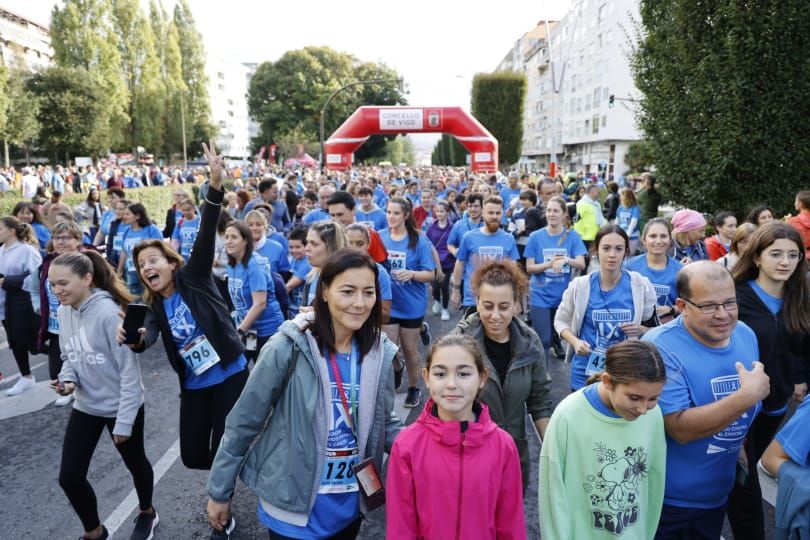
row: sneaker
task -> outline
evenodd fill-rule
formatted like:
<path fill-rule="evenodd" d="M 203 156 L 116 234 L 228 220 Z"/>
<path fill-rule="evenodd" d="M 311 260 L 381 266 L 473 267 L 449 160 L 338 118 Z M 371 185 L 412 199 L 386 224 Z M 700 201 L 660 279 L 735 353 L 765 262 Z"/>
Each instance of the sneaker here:
<path fill-rule="evenodd" d="M 159 524 L 159 517 L 154 508 L 152 513 L 142 512 L 134 519 L 135 527 L 129 540 L 152 540 L 154 528 Z"/>
<path fill-rule="evenodd" d="M 94 540 L 107 540 L 109 537 L 109 533 L 105 526 L 102 525 L 102 534 Z M 90 538 L 85 535 L 83 535 L 78 539 L 81 540 L 87 540 Z"/>
<path fill-rule="evenodd" d="M 67 395 L 58 397 L 54 400 L 53 405 L 59 407 L 67 406 L 72 402 L 74 398 L 73 394 Z"/>
<path fill-rule="evenodd" d="M 421 393 L 420 389 L 416 387 L 409 387 L 406 398 L 404 402 L 404 407 L 409 408 L 413 408 L 418 406 L 420 401 Z"/>
<path fill-rule="evenodd" d="M 434 302 L 432 308 L 432 312 L 435 316 L 441 312 L 442 307 L 440 302 L 434 300 Z"/>
<path fill-rule="evenodd" d="M 421 339 L 424 346 L 428 346 L 432 339 L 430 332 L 430 328 L 428 322 L 423 322 L 421 327 L 420 334 Z"/>
<path fill-rule="evenodd" d="M 21 376 L 17 382 L 9 389 L 6 392 L 7 396 L 15 396 L 32 389 L 36 387 L 36 383 L 33 377 L 30 378 Z"/>
<path fill-rule="evenodd" d="M 446 309 L 442 309 L 441 312 L 441 321 L 449 321 L 450 319 L 450 315 L 448 310 Z"/>
<path fill-rule="evenodd" d="M 231 517 L 227 525 L 223 527 L 223 531 L 217 531 L 216 529 L 212 529 L 210 540 L 230 540 L 232 534 L 235 528 L 235 518 Z"/>
<path fill-rule="evenodd" d="M 402 384 L 403 377 L 403 373 L 404 369 L 395 370 L 397 369 L 394 370 L 394 375 L 395 391 L 399 390 Z"/>

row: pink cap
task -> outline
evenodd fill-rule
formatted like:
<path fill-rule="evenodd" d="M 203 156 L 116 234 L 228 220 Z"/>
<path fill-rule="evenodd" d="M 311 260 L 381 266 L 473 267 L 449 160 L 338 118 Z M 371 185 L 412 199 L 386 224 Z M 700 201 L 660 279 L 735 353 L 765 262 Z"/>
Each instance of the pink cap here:
<path fill-rule="evenodd" d="M 683 233 L 694 230 L 704 228 L 706 225 L 706 221 L 703 215 L 696 211 L 688 209 L 685 209 L 674 212 L 671 222 L 675 233 Z"/>

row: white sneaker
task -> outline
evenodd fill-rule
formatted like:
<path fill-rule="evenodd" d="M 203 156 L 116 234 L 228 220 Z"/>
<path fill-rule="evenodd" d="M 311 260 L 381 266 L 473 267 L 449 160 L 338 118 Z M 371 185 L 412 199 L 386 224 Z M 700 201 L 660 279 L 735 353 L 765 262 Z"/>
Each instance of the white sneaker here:
<path fill-rule="evenodd" d="M 441 312 L 441 320 L 444 321 L 449 321 L 450 319 L 450 315 L 448 310 L 446 309 L 442 309 Z"/>
<path fill-rule="evenodd" d="M 11 388 L 6 391 L 7 396 L 15 396 L 21 394 L 26 391 L 33 389 L 37 385 L 33 377 L 30 378 L 21 376 L 17 382 Z"/>
<path fill-rule="evenodd" d="M 58 407 L 68 406 L 73 400 L 74 397 L 72 393 L 68 395 L 62 396 L 57 397 L 53 404 Z"/>
<path fill-rule="evenodd" d="M 432 308 L 432 312 L 434 315 L 438 315 L 441 311 L 442 307 L 440 302 L 434 300 L 434 302 Z"/>

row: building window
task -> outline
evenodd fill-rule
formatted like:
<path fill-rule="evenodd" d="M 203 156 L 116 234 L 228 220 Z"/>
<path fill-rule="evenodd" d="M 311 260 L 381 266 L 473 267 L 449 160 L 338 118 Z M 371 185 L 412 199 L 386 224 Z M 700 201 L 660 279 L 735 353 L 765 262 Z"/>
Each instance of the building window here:
<path fill-rule="evenodd" d="M 606 127 L 607 121 L 607 115 L 603 115 L 602 118 L 602 126 L 603 128 Z"/>
<path fill-rule="evenodd" d="M 599 129 L 600 119 L 599 115 L 594 115 L 593 117 L 592 126 L 593 130 L 592 131 L 593 134 L 597 134 L 599 133 Z"/>
<path fill-rule="evenodd" d="M 589 94 L 585 96 L 585 106 L 584 108 L 586 111 L 591 109 L 591 95 Z"/>
<path fill-rule="evenodd" d="M 579 97 L 577 99 L 577 107 L 576 111 L 579 112 L 583 111 L 582 110 L 582 99 L 583 98 Z"/>
<path fill-rule="evenodd" d="M 599 106 L 600 105 L 602 92 L 600 87 L 598 87 L 594 90 L 593 95 L 593 105 L 595 108 Z"/>
<path fill-rule="evenodd" d="M 222 72 L 218 72 L 217 75 L 218 79 L 224 80 L 224 73 Z"/>
<path fill-rule="evenodd" d="M 603 90 L 603 98 L 604 100 L 608 100 L 610 95 L 609 93 L 609 89 L 608 87 L 604 87 Z"/>

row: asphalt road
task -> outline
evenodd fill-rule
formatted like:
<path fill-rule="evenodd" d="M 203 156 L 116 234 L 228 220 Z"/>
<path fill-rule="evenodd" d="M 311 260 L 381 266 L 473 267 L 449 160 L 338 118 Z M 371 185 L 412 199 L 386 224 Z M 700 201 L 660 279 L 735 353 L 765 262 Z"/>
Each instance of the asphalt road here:
<path fill-rule="evenodd" d="M 0 333 L 0 370 L 6 377 L 0 384 L 0 471 L 0 508 L 1 538 L 45 540 L 79 537 L 82 527 L 57 482 L 63 436 L 70 409 L 54 407 L 51 403 L 55 396 L 47 387 L 47 358 L 41 355 L 32 358 L 33 373 L 39 382 L 37 389 L 15 398 L 7 398 L 4 391 L 15 382 L 17 370 L 10 352 L 4 344 L 5 336 Z M 155 471 L 154 505 L 160 516 L 160 523 L 155 532 L 155 539 L 189 539 L 208 538 L 210 531 L 205 513 L 207 472 L 186 470 L 179 459 L 178 438 L 179 391 L 177 379 L 158 343 L 140 359 L 146 394 L 145 436 L 147 453 Z M 88 478 L 96 491 L 101 519 L 114 534 L 112 538 L 129 538 L 137 505 L 131 479 L 108 436 L 103 436 L 95 452 Z M 232 508 L 238 525 L 233 539 L 267 538 L 267 534 L 256 516 L 257 498 L 240 483 L 237 488 Z M 539 539 L 536 468 L 540 444 L 536 437 L 530 441 L 531 460 L 535 465 L 524 503 L 528 538 Z M 557 359 L 551 359 L 552 397 L 555 405 L 568 393 L 568 366 Z M 369 515 L 361 530 L 360 539 L 384 539 L 384 507 Z M 446 334 L 453 328 L 458 317 L 445 323 L 431 314 L 428 318 L 434 336 Z M 404 394 L 397 394 L 397 412 L 407 425 L 415 420 L 421 408 L 405 409 L 402 405 Z M 771 528 L 773 508 L 764 502 L 769 512 Z M 727 529 L 724 538 L 732 538 Z"/>

